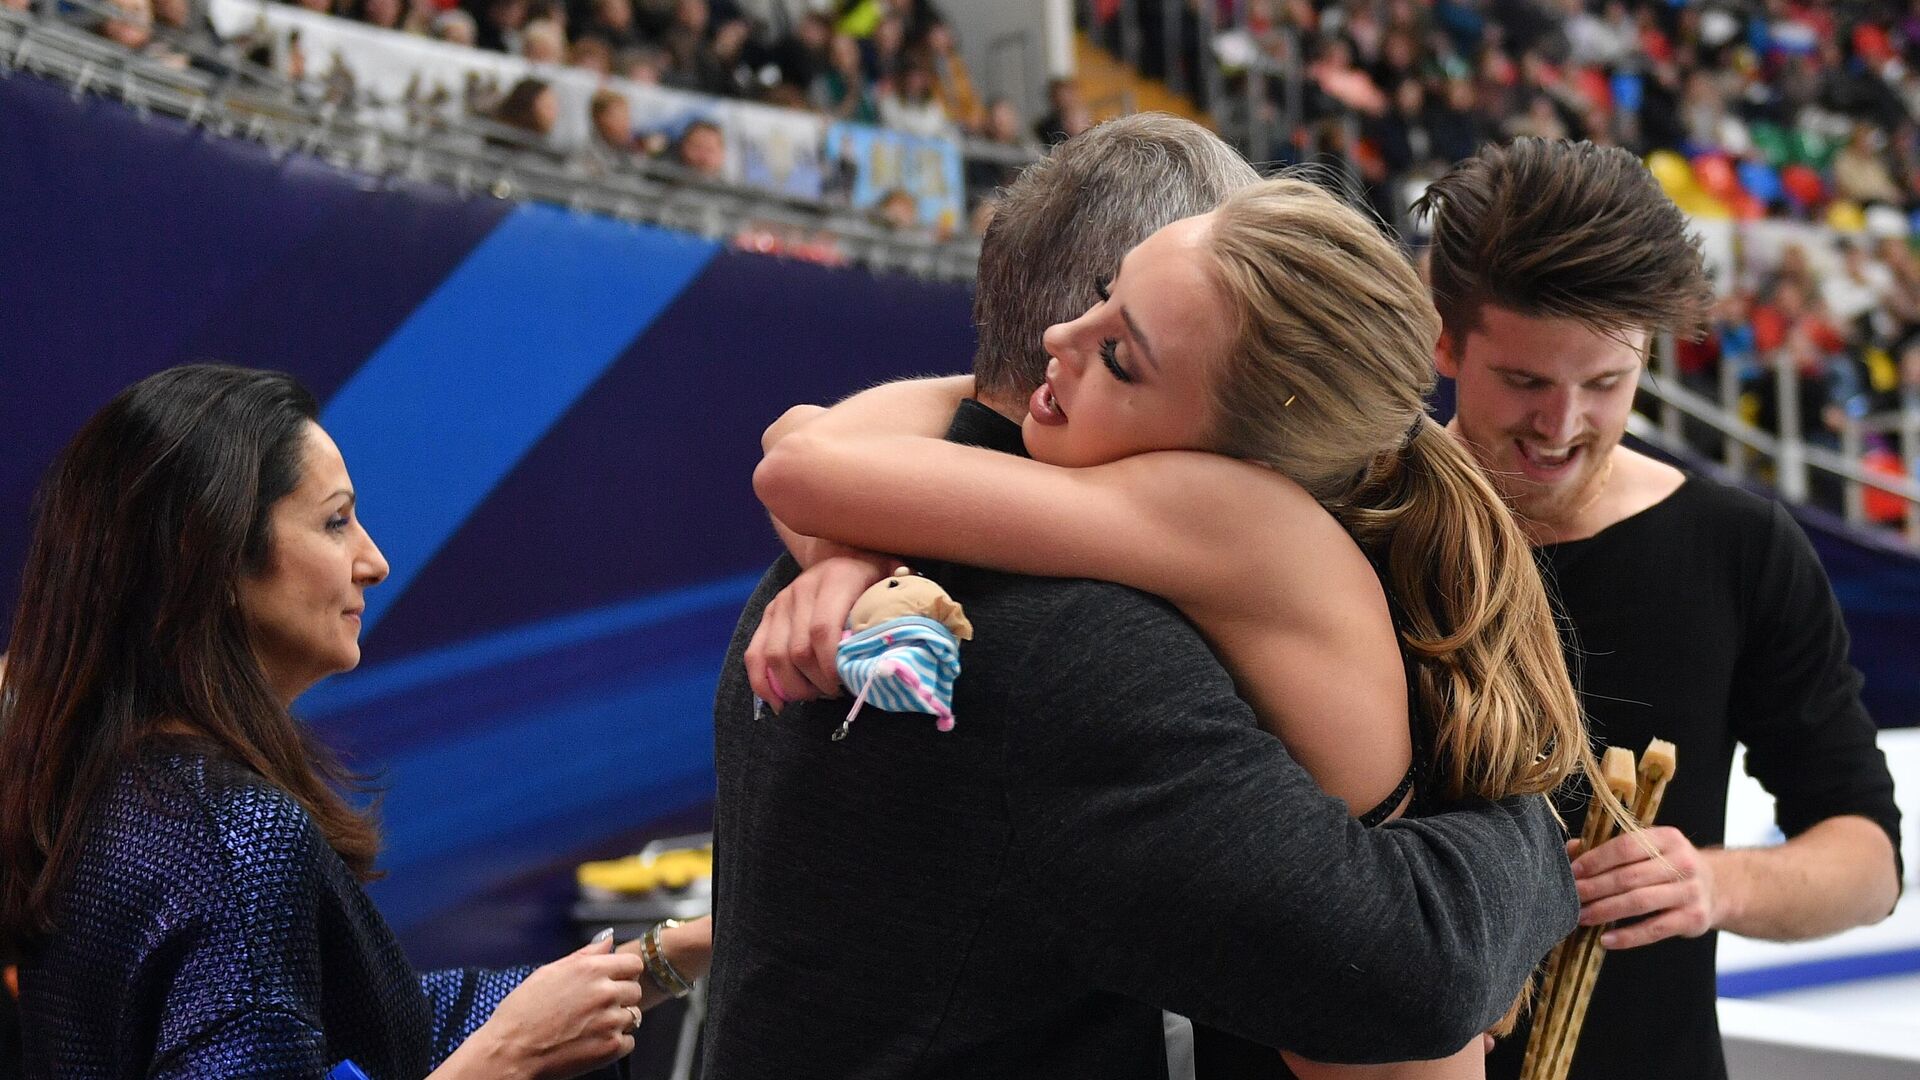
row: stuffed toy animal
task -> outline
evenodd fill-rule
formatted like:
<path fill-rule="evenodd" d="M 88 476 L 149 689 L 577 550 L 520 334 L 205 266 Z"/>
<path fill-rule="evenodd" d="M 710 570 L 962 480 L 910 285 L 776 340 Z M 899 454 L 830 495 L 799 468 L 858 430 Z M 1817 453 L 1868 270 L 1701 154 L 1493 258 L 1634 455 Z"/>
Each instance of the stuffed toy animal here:
<path fill-rule="evenodd" d="M 850 612 L 847 631 L 837 651 L 836 666 L 844 684 L 857 690 L 853 708 L 832 738 L 842 740 L 863 705 L 869 701 L 888 712 L 916 711 L 934 715 L 938 731 L 949 731 L 955 726 L 951 705 L 954 682 L 960 670 L 959 642 L 972 639 L 973 630 L 962 609 L 938 584 L 902 568 L 863 592 Z"/>

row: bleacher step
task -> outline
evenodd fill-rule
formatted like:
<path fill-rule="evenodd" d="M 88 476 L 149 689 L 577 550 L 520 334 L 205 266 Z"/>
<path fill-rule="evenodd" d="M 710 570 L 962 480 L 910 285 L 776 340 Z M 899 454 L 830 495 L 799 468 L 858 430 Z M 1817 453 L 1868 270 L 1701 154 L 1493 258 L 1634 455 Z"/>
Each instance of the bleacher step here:
<path fill-rule="evenodd" d="M 1174 92 L 1160 80 L 1143 76 L 1104 48 L 1092 42 L 1085 32 L 1075 32 L 1075 79 L 1096 123 L 1135 111 L 1158 111 L 1180 116 L 1217 131 L 1217 126 L 1210 114 L 1200 108 L 1190 96 Z"/>

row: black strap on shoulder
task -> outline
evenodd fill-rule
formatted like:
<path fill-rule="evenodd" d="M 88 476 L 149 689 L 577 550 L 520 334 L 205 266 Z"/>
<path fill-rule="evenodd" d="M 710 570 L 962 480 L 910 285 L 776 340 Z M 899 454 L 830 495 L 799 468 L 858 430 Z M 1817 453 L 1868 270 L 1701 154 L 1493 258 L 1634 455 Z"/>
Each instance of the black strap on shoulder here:
<path fill-rule="evenodd" d="M 1380 803 L 1359 818 L 1360 825 L 1370 828 L 1383 824 L 1413 789 L 1420 770 L 1417 760 L 1411 764 L 1402 780 L 1393 792 Z"/>

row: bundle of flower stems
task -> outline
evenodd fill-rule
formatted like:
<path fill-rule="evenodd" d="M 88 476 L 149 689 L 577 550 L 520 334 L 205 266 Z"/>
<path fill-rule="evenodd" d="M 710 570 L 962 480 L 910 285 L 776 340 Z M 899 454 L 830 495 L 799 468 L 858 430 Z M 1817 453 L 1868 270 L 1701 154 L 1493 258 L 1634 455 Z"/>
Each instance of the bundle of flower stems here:
<path fill-rule="evenodd" d="M 1535 1006 L 1535 1018 L 1524 1056 L 1520 1080 L 1566 1080 L 1605 952 L 1599 940 L 1607 926 L 1579 927 L 1553 951 L 1548 960 L 1544 982 Z M 1608 748 L 1600 766 L 1606 785 L 1643 828 L 1651 826 L 1676 766 L 1676 747 L 1671 743 L 1655 738 L 1636 762 L 1631 750 Z M 1596 806 L 1590 806 L 1582 835 L 1582 852 L 1592 851 L 1616 835 L 1615 821 Z"/>

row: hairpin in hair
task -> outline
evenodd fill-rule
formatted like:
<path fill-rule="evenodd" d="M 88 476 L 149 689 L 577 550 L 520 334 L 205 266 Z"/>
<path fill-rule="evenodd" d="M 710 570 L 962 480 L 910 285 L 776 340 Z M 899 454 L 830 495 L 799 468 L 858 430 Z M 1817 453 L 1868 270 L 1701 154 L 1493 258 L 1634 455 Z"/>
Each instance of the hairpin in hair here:
<path fill-rule="evenodd" d="M 1417 415 L 1415 419 L 1405 432 L 1401 445 L 1403 451 L 1411 447 L 1424 428 L 1425 423 L 1428 418 L 1424 412 Z"/>

